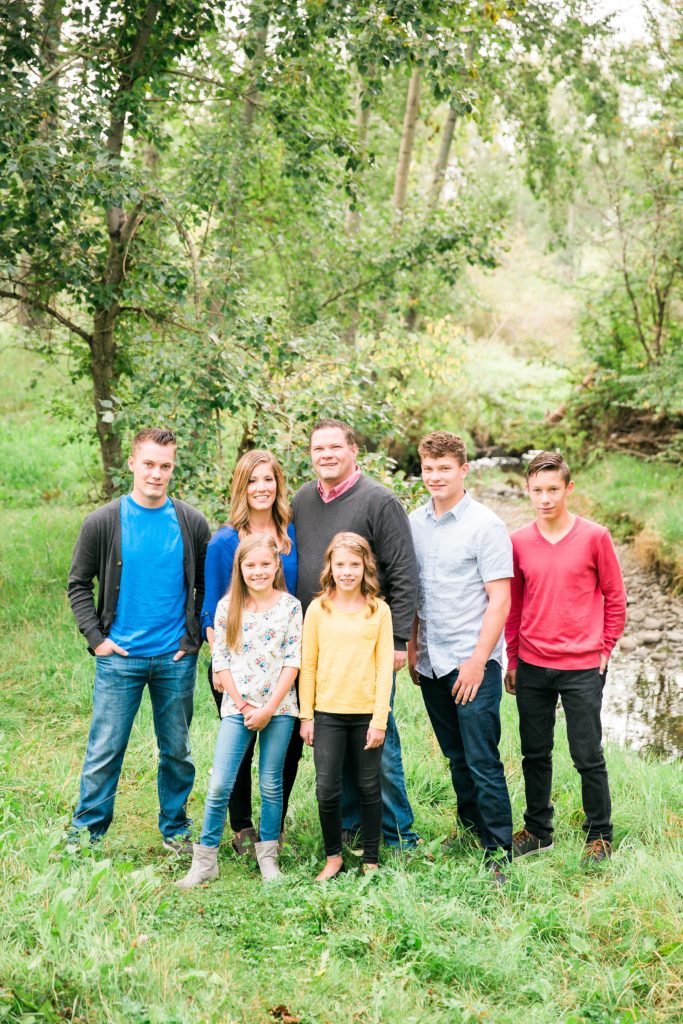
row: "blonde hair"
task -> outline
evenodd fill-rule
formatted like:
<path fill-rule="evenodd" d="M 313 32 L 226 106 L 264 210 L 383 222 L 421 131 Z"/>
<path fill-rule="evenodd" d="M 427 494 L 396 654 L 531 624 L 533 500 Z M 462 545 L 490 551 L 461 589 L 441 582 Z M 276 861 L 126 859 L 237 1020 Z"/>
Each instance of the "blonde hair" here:
<path fill-rule="evenodd" d="M 272 515 L 279 540 L 279 546 L 282 553 L 287 554 L 291 551 L 291 541 L 287 532 L 287 527 L 290 521 L 290 511 L 286 496 L 286 486 L 283 470 L 276 457 L 266 450 L 255 449 L 247 452 L 240 458 L 234 470 L 231 491 L 229 523 L 236 531 L 241 542 L 249 535 L 249 508 L 247 492 L 249 481 L 256 467 L 264 463 L 271 465 L 276 484 L 276 494 L 272 509 Z"/>
<path fill-rule="evenodd" d="M 333 537 L 325 553 L 323 569 L 320 579 L 321 589 L 318 595 L 322 607 L 329 612 L 328 604 L 336 587 L 332 572 L 332 560 L 334 551 L 338 548 L 345 547 L 353 552 L 361 555 L 363 563 L 363 577 L 361 583 L 361 592 L 368 602 L 368 616 L 372 615 L 377 608 L 377 599 L 380 593 L 376 562 L 370 546 L 366 539 L 360 535 L 352 532 L 340 532 Z"/>
<path fill-rule="evenodd" d="M 275 540 L 269 533 L 250 534 L 239 544 L 235 553 L 230 587 L 227 595 L 228 601 L 226 639 L 227 647 L 235 652 L 242 649 L 242 625 L 243 613 L 248 594 L 248 589 L 241 572 L 241 564 L 249 554 L 257 548 L 265 548 L 271 552 L 277 567 L 273 585 L 274 589 L 285 592 L 286 589 L 280 556 Z"/>

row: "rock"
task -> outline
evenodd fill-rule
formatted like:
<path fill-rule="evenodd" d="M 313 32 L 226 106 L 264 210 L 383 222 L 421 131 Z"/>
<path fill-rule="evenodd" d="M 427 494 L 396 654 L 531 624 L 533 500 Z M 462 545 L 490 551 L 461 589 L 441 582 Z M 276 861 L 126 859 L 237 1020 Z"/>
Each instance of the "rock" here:
<path fill-rule="evenodd" d="M 659 663 L 667 662 L 669 655 L 662 652 L 656 652 L 650 655 L 650 659 L 654 662 Z"/>
<path fill-rule="evenodd" d="M 629 653 L 634 651 L 639 645 L 639 641 L 637 637 L 631 637 L 623 637 L 619 642 L 619 650 L 624 653 Z"/>
<path fill-rule="evenodd" d="M 646 616 L 645 611 L 641 608 L 635 607 L 632 611 L 629 609 L 627 616 L 628 621 L 634 623 L 640 623 L 644 621 Z"/>
<path fill-rule="evenodd" d="M 671 630 L 668 634 L 668 639 L 675 643 L 683 643 L 683 632 L 676 630 Z"/>
<path fill-rule="evenodd" d="M 654 630 L 650 631 L 646 631 L 640 634 L 640 642 L 643 644 L 650 645 L 659 643 L 661 639 L 661 632 L 658 630 Z"/>
<path fill-rule="evenodd" d="M 660 619 L 652 617 L 647 617 L 642 624 L 643 628 L 648 631 L 661 631 L 663 627 L 663 623 Z"/>

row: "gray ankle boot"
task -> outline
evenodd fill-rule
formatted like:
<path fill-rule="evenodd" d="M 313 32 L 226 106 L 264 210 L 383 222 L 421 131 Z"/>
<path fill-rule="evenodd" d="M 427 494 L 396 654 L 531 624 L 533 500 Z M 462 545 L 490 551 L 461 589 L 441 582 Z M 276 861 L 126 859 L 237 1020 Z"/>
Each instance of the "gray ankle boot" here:
<path fill-rule="evenodd" d="M 282 876 L 278 866 L 278 854 L 279 852 L 277 840 L 260 842 L 255 843 L 255 852 L 264 883 L 270 881 Z"/>
<path fill-rule="evenodd" d="M 217 860 L 218 847 L 207 847 L 197 843 L 193 843 L 193 860 L 187 875 L 175 883 L 179 888 L 186 890 L 207 881 L 216 879 L 219 875 Z"/>

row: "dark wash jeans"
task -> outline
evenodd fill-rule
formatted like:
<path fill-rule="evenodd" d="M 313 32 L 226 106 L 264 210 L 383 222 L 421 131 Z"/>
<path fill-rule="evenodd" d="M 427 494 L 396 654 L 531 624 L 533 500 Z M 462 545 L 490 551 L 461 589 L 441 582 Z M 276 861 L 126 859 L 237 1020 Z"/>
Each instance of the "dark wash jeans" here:
<path fill-rule="evenodd" d="M 484 677 L 474 700 L 465 704 L 456 704 L 451 692 L 459 673 L 457 669 L 442 677 L 419 675 L 422 696 L 441 750 L 450 763 L 452 781 L 457 800 L 458 816 L 463 826 L 474 830 L 486 851 L 511 850 L 512 822 L 510 799 L 498 747 L 500 739 L 500 704 L 502 693 L 502 674 L 500 665 L 491 659 L 486 664 Z"/>
<path fill-rule="evenodd" d="M 368 714 L 337 714 L 314 711 L 314 761 L 316 773 L 316 794 L 325 850 L 327 857 L 342 854 L 342 813 L 341 804 L 344 763 L 348 751 L 361 803 L 361 824 L 364 846 L 363 863 L 377 863 L 382 820 L 381 764 L 383 747 L 364 750 L 368 727 L 372 716 Z"/>
<path fill-rule="evenodd" d="M 252 808 L 252 763 L 258 734 L 254 733 L 253 737 L 243 757 L 229 802 L 229 820 L 233 832 L 239 832 L 244 829 L 253 827 Z M 283 796 L 281 832 L 284 832 L 285 822 L 289 800 L 296 778 L 303 749 L 303 741 L 300 736 L 297 720 L 289 742 L 283 772 Z M 217 706 L 219 719 L 223 693 L 214 689 L 212 667 L 209 663 L 208 672 L 208 679 L 212 694 Z"/>
<path fill-rule="evenodd" d="M 525 824 L 528 830 L 544 841 L 552 838 L 553 807 L 551 801 L 552 771 L 552 755 L 558 694 L 564 707 L 570 753 L 575 767 L 581 776 L 582 798 L 585 820 L 582 826 L 589 842 L 596 839 L 612 840 L 611 805 L 607 772 L 602 746 L 601 707 L 605 677 L 597 669 L 561 670 L 531 665 L 519 660 L 516 677 L 516 690 L 526 796 Z"/>

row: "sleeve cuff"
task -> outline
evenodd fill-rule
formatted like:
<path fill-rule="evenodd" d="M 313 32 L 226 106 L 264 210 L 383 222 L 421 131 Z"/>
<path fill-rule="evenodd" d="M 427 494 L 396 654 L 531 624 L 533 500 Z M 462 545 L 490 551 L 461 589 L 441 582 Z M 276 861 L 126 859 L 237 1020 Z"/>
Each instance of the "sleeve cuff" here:
<path fill-rule="evenodd" d="M 394 646 L 394 651 L 407 651 L 407 640 L 394 635 L 394 640 L 393 638 Z"/>
<path fill-rule="evenodd" d="M 90 649 L 94 650 L 98 646 L 107 638 L 100 628 L 95 628 L 88 631 L 85 635 Z"/>

